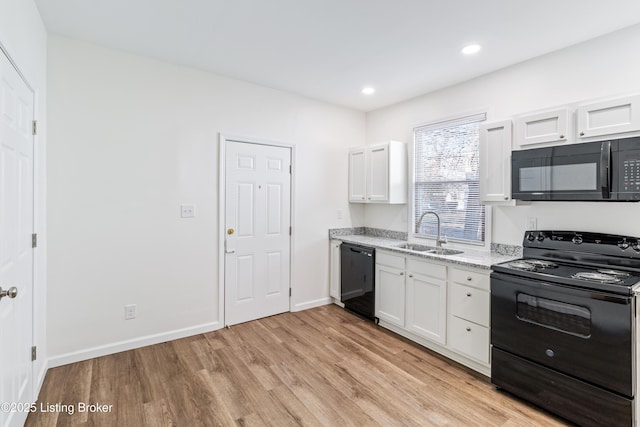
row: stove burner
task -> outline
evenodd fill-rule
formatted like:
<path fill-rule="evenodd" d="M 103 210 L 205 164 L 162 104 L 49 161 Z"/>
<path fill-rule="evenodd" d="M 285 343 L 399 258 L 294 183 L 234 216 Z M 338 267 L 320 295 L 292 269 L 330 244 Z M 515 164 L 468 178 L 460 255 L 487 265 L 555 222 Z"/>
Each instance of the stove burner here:
<path fill-rule="evenodd" d="M 548 261 L 533 259 L 528 259 L 523 262 L 525 262 L 534 265 L 535 267 L 546 268 L 556 268 L 559 266 L 558 265 L 552 262 Z"/>
<path fill-rule="evenodd" d="M 526 261 L 515 261 L 508 263 L 506 266 L 520 270 L 530 271 L 534 271 L 536 267 L 532 264 Z"/>
<path fill-rule="evenodd" d="M 611 275 L 601 273 L 593 272 L 577 272 L 572 277 L 576 279 L 588 281 L 592 282 L 605 283 L 617 283 L 623 281 L 618 278 Z"/>
<path fill-rule="evenodd" d="M 630 275 L 629 273 L 617 270 L 607 269 L 599 269 L 598 272 L 604 274 L 616 277 L 629 277 Z"/>

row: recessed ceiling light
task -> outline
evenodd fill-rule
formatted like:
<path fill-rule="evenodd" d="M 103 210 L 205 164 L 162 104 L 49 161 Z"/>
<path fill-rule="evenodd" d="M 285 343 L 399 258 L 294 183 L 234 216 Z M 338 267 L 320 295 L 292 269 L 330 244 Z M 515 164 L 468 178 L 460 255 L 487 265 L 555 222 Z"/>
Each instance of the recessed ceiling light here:
<path fill-rule="evenodd" d="M 365 87 L 362 89 L 362 93 L 366 95 L 370 95 L 374 93 L 375 93 L 375 88 L 371 87 Z"/>
<path fill-rule="evenodd" d="M 476 44 L 472 44 L 464 47 L 461 52 L 466 55 L 469 55 L 474 54 L 480 51 L 481 47 L 480 45 Z"/>

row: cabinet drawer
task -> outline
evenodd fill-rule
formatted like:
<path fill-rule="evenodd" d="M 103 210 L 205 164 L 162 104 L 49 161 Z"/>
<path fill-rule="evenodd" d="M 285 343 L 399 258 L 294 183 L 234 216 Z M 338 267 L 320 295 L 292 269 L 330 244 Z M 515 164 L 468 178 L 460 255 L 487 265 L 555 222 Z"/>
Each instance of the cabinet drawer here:
<path fill-rule="evenodd" d="M 450 268 L 450 277 L 451 281 L 461 284 L 487 290 L 487 292 L 490 288 L 489 276 L 489 272 L 486 273 L 456 268 Z"/>
<path fill-rule="evenodd" d="M 489 363 L 489 346 L 490 342 L 489 333 L 489 328 L 472 323 L 454 316 L 449 316 L 449 344 L 451 348 L 467 356 L 487 364 Z"/>
<path fill-rule="evenodd" d="M 416 273 L 421 275 L 438 279 L 442 280 L 446 280 L 446 266 L 444 265 L 433 263 L 412 258 L 407 258 L 407 262 L 406 269 L 409 272 Z"/>
<path fill-rule="evenodd" d="M 375 255 L 376 257 L 376 264 L 384 265 L 395 268 L 403 270 L 405 269 L 405 256 L 400 256 L 394 255 L 388 252 L 384 252 L 378 250 Z"/>
<path fill-rule="evenodd" d="M 490 296 L 489 292 L 456 283 L 451 283 L 450 300 L 451 314 L 460 318 L 488 327 L 490 320 Z"/>

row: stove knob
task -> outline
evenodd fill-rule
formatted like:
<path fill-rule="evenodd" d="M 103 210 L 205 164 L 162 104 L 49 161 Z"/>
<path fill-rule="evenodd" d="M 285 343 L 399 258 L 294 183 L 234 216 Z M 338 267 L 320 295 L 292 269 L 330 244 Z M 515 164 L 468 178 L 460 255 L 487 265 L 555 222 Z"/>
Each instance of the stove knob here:
<path fill-rule="evenodd" d="M 631 244 L 632 249 L 638 252 L 640 252 L 640 245 L 638 241 L 635 242 Z"/>
<path fill-rule="evenodd" d="M 619 242 L 618 243 L 618 247 L 622 249 L 622 250 L 626 250 L 630 245 L 626 240 L 627 239 L 623 239 L 623 241 Z"/>
<path fill-rule="evenodd" d="M 583 240 L 582 236 L 577 235 L 573 237 L 572 242 L 575 244 L 580 244 L 584 241 Z"/>
<path fill-rule="evenodd" d="M 535 240 L 535 236 L 534 233 L 528 233 L 527 239 L 530 241 L 534 241 Z"/>
<path fill-rule="evenodd" d="M 539 235 L 538 233 L 537 240 L 538 241 L 543 241 L 545 238 L 544 234 L 540 233 Z"/>

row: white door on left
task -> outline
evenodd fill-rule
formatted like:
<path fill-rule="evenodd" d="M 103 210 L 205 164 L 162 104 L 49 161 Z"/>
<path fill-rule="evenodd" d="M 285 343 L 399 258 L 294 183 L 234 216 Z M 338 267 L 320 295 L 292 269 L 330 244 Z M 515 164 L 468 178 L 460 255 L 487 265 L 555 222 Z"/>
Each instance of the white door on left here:
<path fill-rule="evenodd" d="M 0 427 L 22 426 L 28 413 L 22 410 L 24 405 L 32 402 L 32 369 L 31 352 L 32 340 L 33 254 L 31 237 L 33 230 L 33 151 L 34 144 L 32 132 L 33 111 L 33 94 L 4 54 L 0 50 L 0 286 L 6 295 L 0 301 L 0 402 L 4 405 L 0 411 Z"/>
<path fill-rule="evenodd" d="M 284 147 L 231 141 L 227 141 L 225 159 L 225 250 L 225 325 L 232 325 L 289 311 L 290 268 L 291 162 L 291 149 Z"/>

